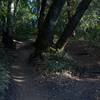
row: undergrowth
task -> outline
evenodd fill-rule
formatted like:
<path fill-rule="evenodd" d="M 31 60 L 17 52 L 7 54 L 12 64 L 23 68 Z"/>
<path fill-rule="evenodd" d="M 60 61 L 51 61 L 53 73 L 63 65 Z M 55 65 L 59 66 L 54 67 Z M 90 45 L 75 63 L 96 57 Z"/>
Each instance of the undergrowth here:
<path fill-rule="evenodd" d="M 57 53 L 52 55 L 52 54 L 49 56 L 47 64 L 47 69 L 50 71 L 56 72 L 60 72 L 64 70 L 68 70 L 68 71 L 72 70 L 74 64 L 71 57 L 66 53 L 64 52 L 62 53 Z"/>
<path fill-rule="evenodd" d="M 6 49 L 0 48 L 0 100 L 5 100 L 6 91 L 8 87 L 9 79 L 8 70 L 7 72 L 8 67 L 9 63 L 8 65 L 7 58 L 7 56 L 5 50 Z"/>

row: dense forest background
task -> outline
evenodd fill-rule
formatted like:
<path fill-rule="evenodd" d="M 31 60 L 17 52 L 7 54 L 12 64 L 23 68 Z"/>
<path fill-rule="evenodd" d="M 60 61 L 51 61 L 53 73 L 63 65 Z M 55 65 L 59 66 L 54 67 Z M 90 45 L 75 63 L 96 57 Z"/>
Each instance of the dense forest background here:
<path fill-rule="evenodd" d="M 0 3 L 0 33 L 2 38 L 2 33 L 7 30 L 7 27 L 10 27 L 13 34 L 14 39 L 20 40 L 24 40 L 33 39 L 35 38 L 38 32 L 38 21 L 40 9 L 41 5 L 39 5 L 40 1 L 33 0 L 11 0 L 5 1 L 7 0 L 1 0 Z M 100 5 L 99 0 L 93 0 L 88 9 L 85 13 L 77 27 L 75 31 L 76 35 L 75 37 L 76 39 L 93 40 L 99 40 L 100 38 L 100 8 L 99 10 Z M 60 15 L 58 19 L 58 22 L 55 28 L 54 33 L 57 37 L 59 37 L 63 31 L 65 26 L 68 22 L 68 19 L 69 15 L 72 16 L 74 14 L 78 4 L 79 4 L 80 0 L 70 0 L 68 4 L 68 2 L 65 3 Z M 51 4 L 52 4 L 52 0 L 44 0 L 44 4 L 46 1 L 46 9 L 43 16 L 45 17 L 47 14 Z M 9 13 L 11 10 L 11 14 Z"/>
<path fill-rule="evenodd" d="M 57 76 L 59 71 L 60 72 L 64 74 L 64 70 L 65 70 L 69 73 L 66 74 L 74 73 L 73 74 L 81 76 L 82 75 L 89 74 L 90 76 L 94 75 L 100 76 L 100 20 L 100 0 L 0 0 L 0 100 L 4 100 L 6 94 L 9 86 L 10 81 L 16 79 L 11 77 L 15 74 L 15 77 L 19 77 L 19 73 L 23 73 L 23 69 L 25 75 L 29 75 L 31 73 L 34 77 L 34 74 L 37 70 L 36 71 L 35 68 L 42 71 L 42 73 L 51 72 L 57 72 Z M 33 79 L 28 76 L 29 77 L 28 84 L 32 84 L 31 83 Z M 30 70 L 30 69 L 29 65 L 30 66 L 36 66 Z M 22 83 L 22 86 L 26 85 L 26 89 L 27 87 L 26 83 Z M 34 73 L 32 72 L 30 71 L 35 70 Z M 17 86 L 19 83 L 16 82 Z M 88 84 L 87 86 L 92 86 Z M 82 83 L 83 82 L 81 82 L 80 87 Z M 29 89 L 33 89 L 31 88 L 29 87 Z M 87 99 L 85 100 L 89 100 L 91 99 Z M 97 86 L 99 86 L 98 83 Z M 25 67 L 28 66 L 27 68 Z M 77 91 L 77 86 L 76 89 Z M 82 90 L 81 88 L 80 91 Z M 99 91 L 100 93 L 100 88 Z"/>

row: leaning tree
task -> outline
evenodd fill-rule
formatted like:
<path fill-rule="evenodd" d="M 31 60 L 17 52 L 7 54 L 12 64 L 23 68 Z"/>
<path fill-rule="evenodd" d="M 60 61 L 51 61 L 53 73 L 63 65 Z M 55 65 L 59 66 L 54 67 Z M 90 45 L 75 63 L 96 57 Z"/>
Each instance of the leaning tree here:
<path fill-rule="evenodd" d="M 52 41 L 54 27 L 56 26 L 58 19 L 59 16 L 62 9 L 64 5 L 66 0 L 54 0 L 51 6 L 45 19 L 42 25 L 40 25 L 41 27 L 39 31 L 38 36 L 36 40 L 35 47 L 36 48 L 35 51 L 35 56 L 40 56 L 42 52 L 46 50 L 46 48 L 47 48 L 51 45 Z M 40 15 L 41 17 L 41 12 Z M 40 18 L 39 21 L 41 20 Z M 43 10 L 42 8 L 41 10 Z"/>
<path fill-rule="evenodd" d="M 53 0 L 53 1 L 50 8 L 49 9 L 48 13 L 45 19 L 44 18 L 44 14 L 46 3 L 47 0 L 42 0 L 39 21 L 39 31 L 35 44 L 35 57 L 38 56 L 40 56 L 42 53 L 43 52 L 49 47 L 51 46 L 53 39 L 53 31 L 58 21 L 59 16 L 62 9 L 66 1 L 66 0 Z M 56 50 L 57 49 L 61 49 L 60 48 L 64 47 L 68 39 L 68 38 L 72 36 L 74 31 L 82 17 L 84 13 L 87 9 L 92 0 L 81 0 L 76 9 L 75 13 L 72 15 L 70 15 L 70 12 L 68 12 L 69 16 L 69 20 L 61 36 L 55 45 Z M 69 1 L 71 0 L 67 0 L 67 1 L 68 5 L 69 6 L 70 6 L 70 2 L 68 2 Z"/>

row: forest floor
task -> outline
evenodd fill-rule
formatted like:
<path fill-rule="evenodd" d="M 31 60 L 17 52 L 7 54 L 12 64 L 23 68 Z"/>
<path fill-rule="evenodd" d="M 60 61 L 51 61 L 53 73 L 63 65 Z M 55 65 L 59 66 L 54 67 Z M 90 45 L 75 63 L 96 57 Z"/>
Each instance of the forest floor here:
<path fill-rule="evenodd" d="M 100 100 L 100 78 L 84 78 L 72 77 L 68 75 L 67 74 L 66 72 L 62 73 L 46 73 L 46 72 L 42 70 L 38 70 L 38 68 L 29 64 L 28 61 L 30 54 L 35 50 L 32 48 L 26 47 L 28 48 L 19 48 L 15 51 L 11 52 L 13 55 L 13 62 L 10 63 L 12 63 L 10 69 L 12 84 L 10 85 L 8 93 L 9 97 L 7 100 Z M 86 56 L 87 58 L 87 53 Z M 98 54 L 99 56 L 99 53 Z"/>

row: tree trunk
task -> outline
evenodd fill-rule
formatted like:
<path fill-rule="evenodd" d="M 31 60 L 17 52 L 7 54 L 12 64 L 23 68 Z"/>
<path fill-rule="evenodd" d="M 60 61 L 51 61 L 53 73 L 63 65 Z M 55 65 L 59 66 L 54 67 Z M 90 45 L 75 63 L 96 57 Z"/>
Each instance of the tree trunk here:
<path fill-rule="evenodd" d="M 39 52 L 42 52 L 48 48 L 48 45 L 49 47 L 52 42 L 52 36 L 53 30 L 57 22 L 58 18 L 58 17 L 65 2 L 65 0 L 54 0 L 52 5 L 51 6 L 49 11 L 46 17 L 41 29 L 41 33 L 38 34 L 38 37 L 36 41 L 36 52 L 37 52 L 41 53 Z M 39 54 L 37 53 L 35 53 L 37 54 Z"/>
<path fill-rule="evenodd" d="M 13 13 L 14 9 L 13 8 L 14 5 L 13 2 L 14 4 L 13 0 L 8 0 L 8 11 L 7 15 L 8 13 L 7 17 L 7 21 L 6 30 L 3 30 L 3 39 L 2 40 L 5 46 L 5 47 L 10 48 L 14 48 L 15 46 L 14 42 L 13 41 L 12 33 L 13 31 L 12 32 L 13 28 Z"/>
<path fill-rule="evenodd" d="M 67 12 L 68 18 L 68 22 L 69 22 L 71 18 L 72 18 L 75 13 L 76 9 L 76 0 L 67 0 L 67 4 L 68 8 Z M 75 33 L 76 34 L 74 30 L 72 36 L 75 37 Z"/>
<path fill-rule="evenodd" d="M 47 0 L 42 0 L 41 4 L 39 5 L 41 5 L 40 8 L 40 12 L 38 21 L 38 25 L 39 33 L 40 33 L 42 25 L 44 21 L 45 17 L 45 11 Z"/>
<path fill-rule="evenodd" d="M 73 34 L 73 32 L 77 26 L 84 13 L 87 9 L 92 0 L 82 0 L 78 6 L 76 10 L 76 12 L 72 18 L 71 18 L 66 26 L 62 35 L 56 44 L 56 48 L 62 48 L 65 44 L 68 38 L 72 36 Z"/>
<path fill-rule="evenodd" d="M 15 0 L 14 3 L 14 9 L 12 15 L 13 18 L 12 23 L 13 27 L 12 25 L 12 30 L 13 34 L 15 34 L 16 26 L 16 17 L 18 9 L 18 5 L 20 1 L 21 0 Z"/>
<path fill-rule="evenodd" d="M 0 15 L 0 33 L 2 33 L 2 20 Z M 0 8 L 0 12 L 1 12 L 2 2 L 0 0 L 0 6 L 1 4 Z"/>
<path fill-rule="evenodd" d="M 14 13 L 13 11 L 14 14 L 12 15 L 16 16 L 18 5 L 20 1 L 21 0 L 15 0 L 14 5 Z"/>

